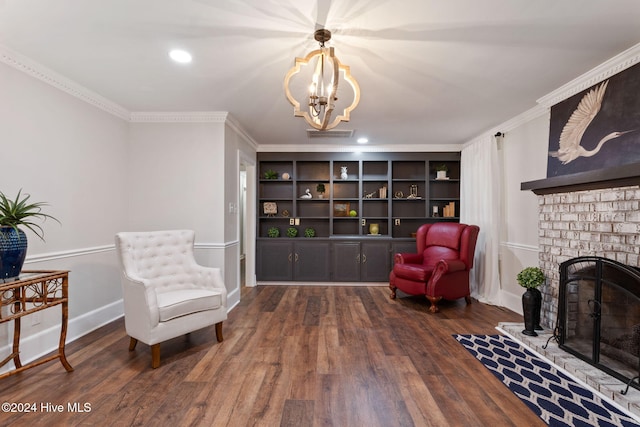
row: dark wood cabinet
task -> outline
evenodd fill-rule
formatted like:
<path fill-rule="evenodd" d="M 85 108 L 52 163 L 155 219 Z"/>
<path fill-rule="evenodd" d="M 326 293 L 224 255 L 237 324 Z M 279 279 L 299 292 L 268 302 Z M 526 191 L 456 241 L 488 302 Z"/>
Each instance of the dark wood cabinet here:
<path fill-rule="evenodd" d="M 330 247 L 328 241 L 314 241 L 308 240 L 294 241 L 290 239 L 269 239 L 259 241 L 257 247 L 257 274 L 260 280 L 271 281 L 289 281 L 293 280 L 306 281 L 327 281 L 331 280 Z"/>
<path fill-rule="evenodd" d="M 360 281 L 361 258 L 362 258 L 360 246 L 360 242 L 354 241 L 348 241 L 344 242 L 334 242 L 332 246 L 332 256 L 333 278 L 334 281 L 343 282 L 353 282 Z"/>
<path fill-rule="evenodd" d="M 331 279 L 330 248 L 327 242 L 298 241 L 293 243 L 294 250 L 293 253 L 293 276 L 294 280 L 305 281 L 328 281 Z"/>
<path fill-rule="evenodd" d="M 256 270 L 257 275 L 261 280 L 272 281 L 288 281 L 293 280 L 293 271 L 292 267 L 293 255 L 293 243 L 289 241 L 284 241 L 276 239 L 268 239 L 270 240 L 259 241 L 257 245 Z"/>
<path fill-rule="evenodd" d="M 390 250 L 391 246 L 390 240 L 386 239 L 381 241 L 349 241 L 333 242 L 332 247 L 332 256 L 333 280 L 340 282 L 353 282 L 357 281 L 372 282 L 383 282 L 388 280 L 391 264 Z"/>
<path fill-rule="evenodd" d="M 391 268 L 390 251 L 390 243 L 382 241 L 363 241 L 361 244 L 361 280 L 367 282 L 381 282 L 388 281 Z"/>
<path fill-rule="evenodd" d="M 386 281 L 393 262 L 393 253 L 399 246 L 406 247 L 406 241 L 423 223 L 443 221 L 458 221 L 460 209 L 460 152 L 430 153 L 292 153 L 259 153 L 257 233 L 257 279 L 263 281 L 305 280 L 310 281 Z M 446 176 L 438 176 L 437 169 L 446 169 Z"/>

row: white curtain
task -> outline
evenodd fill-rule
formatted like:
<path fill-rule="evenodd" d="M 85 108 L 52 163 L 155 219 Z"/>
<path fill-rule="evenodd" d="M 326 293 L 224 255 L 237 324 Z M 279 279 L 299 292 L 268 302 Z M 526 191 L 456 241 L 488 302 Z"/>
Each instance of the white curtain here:
<path fill-rule="evenodd" d="M 501 181 L 500 164 L 498 158 L 497 143 L 494 136 L 485 136 L 464 147 L 461 153 L 461 202 L 460 223 L 479 225 L 480 229 L 470 283 L 472 296 L 482 302 L 500 306 L 499 248 L 500 238 L 501 204 Z"/>

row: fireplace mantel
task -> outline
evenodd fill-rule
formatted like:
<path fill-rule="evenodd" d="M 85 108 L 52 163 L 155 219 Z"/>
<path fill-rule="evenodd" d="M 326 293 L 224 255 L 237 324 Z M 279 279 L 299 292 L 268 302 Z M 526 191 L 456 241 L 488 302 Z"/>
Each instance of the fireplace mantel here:
<path fill-rule="evenodd" d="M 555 193 L 563 193 L 576 191 L 620 187 L 640 184 L 640 163 L 634 163 L 621 166 L 554 177 L 521 183 L 521 190 L 530 190 L 539 195 Z"/>

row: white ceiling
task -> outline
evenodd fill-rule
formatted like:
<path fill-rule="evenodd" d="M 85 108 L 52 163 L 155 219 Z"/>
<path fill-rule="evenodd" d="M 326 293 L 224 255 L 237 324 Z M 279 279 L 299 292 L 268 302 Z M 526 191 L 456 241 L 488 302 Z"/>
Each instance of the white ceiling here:
<path fill-rule="evenodd" d="M 298 144 L 307 142 L 305 120 L 293 117 L 293 109 L 283 94 L 283 78 L 297 56 L 301 57 L 319 46 L 313 39 L 314 29 L 324 27 L 333 32 L 330 44 L 343 64 L 349 65 L 362 90 L 361 103 L 352 113 L 350 122 L 338 125 L 337 130 L 354 129 L 354 138 L 367 135 L 371 144 L 461 144 L 537 105 L 536 100 L 612 57 L 640 42 L 640 0 L 279 0 L 0 0 L 0 44 L 45 66 L 133 112 L 228 111 L 258 144 Z M 186 66 L 169 61 L 168 50 L 181 47 L 193 53 L 194 61 Z M 322 140 L 313 139 L 313 143 L 350 144 L 350 139 Z"/>

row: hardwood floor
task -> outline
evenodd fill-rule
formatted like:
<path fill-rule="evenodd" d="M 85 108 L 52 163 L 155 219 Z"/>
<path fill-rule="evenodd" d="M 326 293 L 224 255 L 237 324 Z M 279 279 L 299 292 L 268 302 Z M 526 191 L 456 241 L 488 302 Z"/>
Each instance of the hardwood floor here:
<path fill-rule="evenodd" d="M 522 321 L 520 316 L 508 310 L 475 302 L 468 307 L 463 300 L 442 303 L 439 314 L 428 313 L 426 299 L 402 296 L 391 302 L 387 287 L 263 286 L 243 289 L 242 301 L 230 314 L 223 327 L 225 340 L 217 344 L 213 326 L 161 345 L 161 367 L 152 370 L 150 348 L 141 343 L 130 353 L 122 319 L 67 345 L 67 358 L 76 371 L 69 373 L 56 361 L 0 381 L 2 402 L 36 403 L 37 413 L 0 413 L 0 425 L 25 426 L 81 425 L 144 426 L 431 426 L 545 426 L 543 422 L 450 336 L 456 333 L 493 334 L 499 321 Z M 42 410 L 47 403 L 64 406 L 63 413 Z M 69 412 L 68 404 L 84 409 L 87 402 L 91 411 Z"/>

